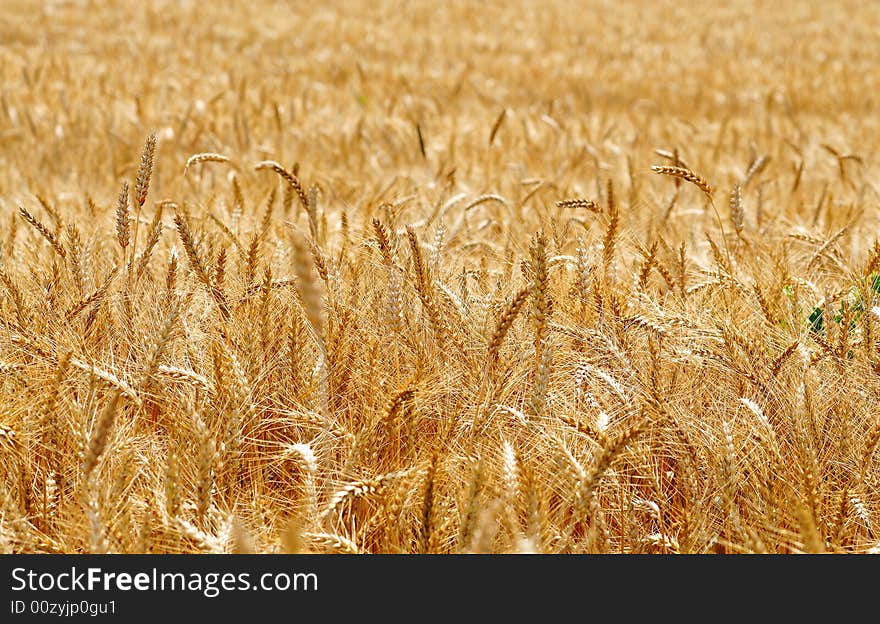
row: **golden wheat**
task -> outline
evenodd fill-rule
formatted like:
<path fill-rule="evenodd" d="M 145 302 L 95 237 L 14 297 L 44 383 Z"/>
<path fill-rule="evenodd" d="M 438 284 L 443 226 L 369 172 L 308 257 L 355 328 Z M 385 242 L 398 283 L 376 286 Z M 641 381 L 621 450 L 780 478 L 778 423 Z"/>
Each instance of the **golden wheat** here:
<path fill-rule="evenodd" d="M 867 95 L 876 91 L 878 15 L 857 0 L 753 8 L 747 1 L 682 8 L 667 0 L 606 8 L 591 0 L 574 13 L 566 2 L 436 5 L 334 0 L 315 6 L 256 1 L 226 5 L 123 1 L 83 7 L 57 2 L 39 37 L 20 1 L 0 6 L 0 472 L 0 548 L 3 552 L 678 553 L 751 552 L 876 552 L 880 511 L 877 402 L 880 398 L 880 212 L 876 200 L 878 121 Z M 155 44 L 165 40 L 187 41 L 184 51 Z"/>

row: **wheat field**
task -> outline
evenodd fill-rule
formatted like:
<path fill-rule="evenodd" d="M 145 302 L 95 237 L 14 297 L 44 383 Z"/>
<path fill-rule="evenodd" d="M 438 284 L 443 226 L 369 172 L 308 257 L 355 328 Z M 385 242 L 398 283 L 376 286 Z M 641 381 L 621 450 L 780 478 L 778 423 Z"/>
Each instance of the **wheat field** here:
<path fill-rule="evenodd" d="M 181 2 L 4 1 L 0 18 L 0 551 L 20 553 L 340 552 L 345 553 L 775 553 L 880 551 L 880 459 L 873 456 L 880 437 L 880 196 L 877 189 L 880 7 L 854 0 L 834 3 L 521 2 Z"/>

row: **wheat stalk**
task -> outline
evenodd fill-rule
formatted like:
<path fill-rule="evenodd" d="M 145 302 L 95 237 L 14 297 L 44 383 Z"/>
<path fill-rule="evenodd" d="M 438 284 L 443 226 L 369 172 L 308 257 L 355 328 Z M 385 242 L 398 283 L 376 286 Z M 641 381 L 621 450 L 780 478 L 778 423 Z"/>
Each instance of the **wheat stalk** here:
<path fill-rule="evenodd" d="M 204 152 L 191 155 L 187 160 L 184 167 L 183 174 L 185 176 L 190 168 L 197 165 L 210 162 L 231 164 L 231 159 L 224 155 L 211 152 Z"/>

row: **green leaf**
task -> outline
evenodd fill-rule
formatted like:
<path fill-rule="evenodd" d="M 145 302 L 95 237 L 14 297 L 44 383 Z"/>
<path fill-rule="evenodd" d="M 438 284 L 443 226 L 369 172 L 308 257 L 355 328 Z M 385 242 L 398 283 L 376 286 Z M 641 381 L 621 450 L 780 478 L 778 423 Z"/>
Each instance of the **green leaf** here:
<path fill-rule="evenodd" d="M 810 330 L 815 333 L 821 333 L 824 327 L 824 323 L 822 309 L 816 306 L 813 311 L 809 317 L 810 326 Z"/>

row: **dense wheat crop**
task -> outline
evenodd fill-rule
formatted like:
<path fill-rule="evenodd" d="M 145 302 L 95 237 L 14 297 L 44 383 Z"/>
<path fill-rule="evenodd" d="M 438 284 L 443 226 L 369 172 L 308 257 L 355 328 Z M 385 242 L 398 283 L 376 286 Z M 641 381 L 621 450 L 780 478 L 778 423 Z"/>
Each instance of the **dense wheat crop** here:
<path fill-rule="evenodd" d="M 877 190 L 880 9 L 867 3 L 648 2 L 134 2 L 4 0 L 0 15 L 0 548 L 8 552 L 787 552 L 863 552 L 880 549 L 880 460 L 873 457 L 880 435 L 880 197 Z"/>

